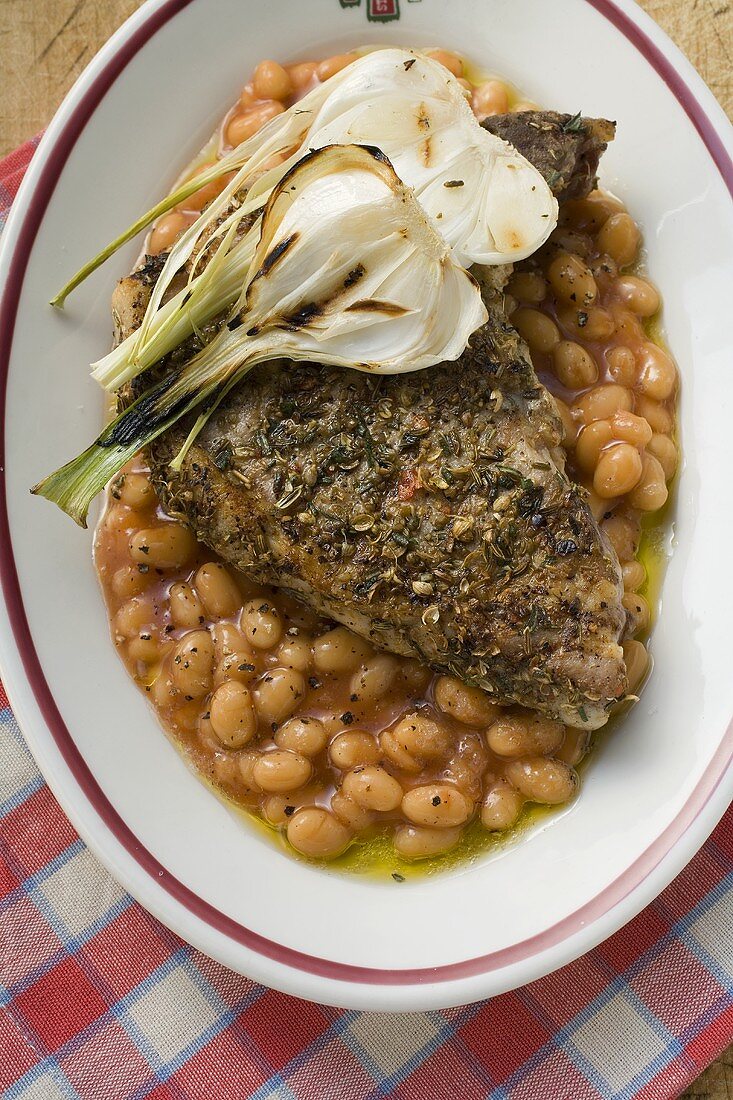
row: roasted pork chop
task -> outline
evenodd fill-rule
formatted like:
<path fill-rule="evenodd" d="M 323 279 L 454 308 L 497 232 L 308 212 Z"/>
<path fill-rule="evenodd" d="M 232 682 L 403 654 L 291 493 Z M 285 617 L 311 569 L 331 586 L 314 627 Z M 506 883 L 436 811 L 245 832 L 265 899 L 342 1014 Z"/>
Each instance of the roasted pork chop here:
<path fill-rule="evenodd" d="M 506 700 L 521 703 L 575 726 L 598 728 L 627 687 L 620 641 L 626 622 L 618 562 L 592 517 L 583 492 L 565 476 L 560 423 L 554 401 L 535 376 L 527 348 L 504 316 L 500 287 L 508 269 L 493 269 L 486 294 L 490 318 L 460 360 L 417 373 L 376 377 L 354 371 L 279 361 L 259 366 L 220 406 L 189 452 L 179 475 L 168 466 L 189 430 L 185 422 L 160 437 L 149 449 L 154 482 L 165 509 L 188 520 L 198 537 L 236 567 L 292 593 L 328 617 L 344 623 L 378 647 L 418 658 Z M 586 193 L 592 184 L 600 153 L 613 134 L 613 123 L 531 111 L 487 121 L 489 128 L 508 138 L 538 166 L 560 198 Z M 120 338 L 139 325 L 160 261 L 152 261 L 118 285 L 113 303 Z"/>

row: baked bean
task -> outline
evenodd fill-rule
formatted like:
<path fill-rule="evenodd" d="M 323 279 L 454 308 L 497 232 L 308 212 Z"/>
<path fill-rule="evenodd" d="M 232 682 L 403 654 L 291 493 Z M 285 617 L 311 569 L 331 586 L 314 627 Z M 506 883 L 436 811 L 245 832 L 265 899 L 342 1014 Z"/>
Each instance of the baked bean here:
<path fill-rule="evenodd" d="M 399 782 L 383 768 L 378 765 L 367 765 L 348 772 L 344 777 L 341 790 L 345 796 L 363 808 L 371 811 L 388 812 L 394 810 L 400 805 L 404 793 Z"/>
<path fill-rule="evenodd" d="M 646 571 L 644 565 L 636 559 L 622 563 L 622 577 L 625 591 L 630 592 L 635 592 L 641 587 L 646 579 Z"/>
<path fill-rule="evenodd" d="M 165 672 L 160 672 L 150 687 L 149 697 L 155 707 L 163 710 L 171 706 L 180 694 L 174 684 L 171 677 Z"/>
<path fill-rule="evenodd" d="M 615 337 L 619 344 L 633 349 L 643 342 L 646 336 L 641 319 L 618 303 L 610 303 L 609 308 L 614 320 L 615 328 Z"/>
<path fill-rule="evenodd" d="M 159 219 L 152 231 L 146 251 L 151 255 L 156 255 L 169 250 L 178 237 L 191 223 L 191 218 L 179 211 L 172 211 Z"/>
<path fill-rule="evenodd" d="M 212 729 L 217 738 L 228 748 L 238 749 L 251 740 L 256 731 L 257 723 L 250 692 L 244 685 L 235 681 L 228 681 L 217 687 L 212 696 L 210 704 L 210 720 Z"/>
<path fill-rule="evenodd" d="M 434 828 L 428 828 L 411 825 L 402 825 L 395 830 L 393 841 L 397 855 L 406 860 L 416 860 L 438 856 L 454 848 L 460 839 L 462 831 L 460 827 Z"/>
<path fill-rule="evenodd" d="M 136 565 L 125 565 L 116 570 L 112 578 L 112 590 L 116 596 L 126 600 L 141 593 L 148 584 L 148 573 L 141 573 Z"/>
<path fill-rule="evenodd" d="M 514 273 L 508 285 L 510 294 L 517 300 L 525 304 L 537 305 L 543 301 L 547 293 L 547 284 L 540 272 L 526 271 L 519 271 Z"/>
<path fill-rule="evenodd" d="M 658 290 L 648 280 L 632 275 L 622 275 L 616 281 L 614 287 L 614 293 L 630 309 L 640 317 L 649 318 L 659 311 L 661 299 Z"/>
<path fill-rule="evenodd" d="M 308 85 L 316 78 L 317 63 L 312 61 L 298 63 L 288 66 L 287 71 L 296 94 L 304 91 Z"/>
<path fill-rule="evenodd" d="M 526 307 L 520 307 L 511 314 L 511 321 L 520 336 L 525 340 L 531 351 L 542 353 L 550 353 L 560 339 L 560 334 L 557 327 L 550 317 L 540 311 Z"/>
<path fill-rule="evenodd" d="M 260 755 L 253 766 L 253 777 L 258 786 L 265 792 L 282 793 L 294 791 L 305 785 L 312 775 L 312 766 L 309 760 L 300 754 L 287 750 L 275 750 Z"/>
<path fill-rule="evenodd" d="M 411 754 L 399 738 L 395 730 L 388 730 L 381 731 L 379 738 L 379 743 L 382 754 L 392 764 L 401 771 L 413 774 L 419 773 L 424 767 L 422 759 Z"/>
<path fill-rule="evenodd" d="M 596 234 L 613 214 L 623 210 L 623 205 L 616 199 L 609 195 L 596 190 L 584 198 L 572 200 L 563 204 L 562 215 L 570 224 L 579 228 Z"/>
<path fill-rule="evenodd" d="M 374 814 L 348 798 L 340 791 L 336 791 L 331 798 L 331 810 L 343 823 L 355 833 L 364 832 L 374 824 L 375 820 Z"/>
<path fill-rule="evenodd" d="M 122 638 L 131 638 L 139 635 L 144 628 L 151 626 L 154 620 L 154 608 L 149 600 L 138 596 L 131 599 L 120 607 L 115 618 L 115 636 Z"/>
<path fill-rule="evenodd" d="M 610 420 L 602 419 L 586 424 L 578 435 L 575 447 L 575 459 L 579 468 L 587 473 L 592 473 L 595 469 L 603 449 L 612 442 L 614 435 Z"/>
<path fill-rule="evenodd" d="M 315 667 L 321 673 L 334 675 L 346 672 L 356 671 L 373 653 L 372 648 L 363 640 L 343 626 L 339 626 L 316 638 L 313 647 L 313 652 Z"/>
<path fill-rule="evenodd" d="M 642 459 L 642 472 L 641 477 L 635 489 L 629 495 L 629 502 L 632 507 L 645 511 L 656 511 L 664 505 L 667 499 L 668 495 L 663 468 L 656 457 L 649 453 L 645 453 Z"/>
<path fill-rule="evenodd" d="M 553 754 L 556 758 L 574 769 L 587 753 L 590 742 L 590 731 L 574 728 L 567 728 L 562 746 Z"/>
<path fill-rule="evenodd" d="M 239 106 L 245 110 L 250 108 L 255 105 L 257 101 L 252 84 L 248 83 L 242 90 L 239 99 Z"/>
<path fill-rule="evenodd" d="M 307 672 L 312 662 L 312 642 L 309 636 L 302 634 L 289 635 L 284 638 L 277 650 L 276 656 L 278 665 L 289 668 L 293 668 L 303 672 Z"/>
<path fill-rule="evenodd" d="M 639 370 L 637 387 L 643 395 L 657 401 L 663 401 L 669 398 L 675 390 L 677 379 L 677 373 L 675 365 L 670 356 L 660 347 L 652 343 L 648 343 L 638 352 Z"/>
<path fill-rule="evenodd" d="M 255 752 L 239 753 L 235 758 L 239 772 L 239 780 L 245 792 L 254 797 L 261 795 L 261 789 L 254 776 L 255 768 L 260 758 L 260 754 Z"/>
<path fill-rule="evenodd" d="M 578 427 L 568 406 L 562 399 L 556 397 L 554 398 L 562 424 L 563 432 L 562 444 L 567 449 L 572 448 L 575 444 L 577 435 Z"/>
<path fill-rule="evenodd" d="M 601 529 L 613 546 L 619 561 L 629 561 L 635 557 L 639 544 L 641 530 L 639 520 L 623 513 L 615 513 L 601 523 Z"/>
<path fill-rule="evenodd" d="M 194 579 L 195 588 L 199 594 L 209 618 L 214 619 L 233 616 L 242 605 L 242 599 L 238 586 L 229 572 L 224 565 L 218 562 L 208 562 L 200 567 L 197 571 Z"/>
<path fill-rule="evenodd" d="M 571 303 L 579 309 L 592 304 L 597 298 L 597 286 L 592 273 L 580 257 L 574 254 L 562 251 L 556 254 L 549 265 L 547 273 L 550 284 L 556 296 L 563 302 Z"/>
<path fill-rule="evenodd" d="M 557 313 L 561 323 L 575 340 L 604 341 L 610 338 L 616 327 L 613 316 L 608 310 L 600 306 L 591 305 L 582 307 L 563 308 Z"/>
<path fill-rule="evenodd" d="M 399 670 L 399 663 L 395 658 L 385 654 L 378 654 L 370 660 L 352 676 L 350 683 L 350 695 L 356 695 L 359 702 L 363 704 L 375 702 L 387 693 L 395 681 Z"/>
<path fill-rule="evenodd" d="M 218 661 L 231 654 L 251 653 L 250 648 L 242 633 L 237 626 L 229 622 L 223 621 L 214 624 L 210 630 L 214 641 L 216 657 Z"/>
<path fill-rule="evenodd" d="M 265 100 L 275 100 L 283 102 L 291 96 L 293 91 L 293 84 L 289 73 L 282 65 L 272 60 L 264 60 L 258 64 L 254 72 L 252 82 L 253 92 L 258 99 Z"/>
<path fill-rule="evenodd" d="M 633 399 L 631 392 L 624 387 L 611 383 L 607 383 L 598 386 L 579 397 L 572 405 L 572 409 L 577 411 L 584 423 L 588 424 L 596 420 L 608 419 L 620 411 L 632 411 Z"/>
<path fill-rule="evenodd" d="M 335 55 L 318 63 L 316 70 L 317 77 L 320 82 L 324 82 L 341 71 L 357 59 L 358 55 L 353 52 L 343 54 Z"/>
<path fill-rule="evenodd" d="M 628 443 L 620 442 L 601 451 L 593 480 L 593 486 L 598 495 L 606 499 L 620 497 L 633 489 L 639 482 L 642 472 L 642 460 L 637 448 Z"/>
<path fill-rule="evenodd" d="M 175 627 L 182 629 L 193 629 L 204 622 L 204 608 L 196 593 L 190 585 L 185 582 L 174 582 L 169 591 L 169 603 L 171 619 Z"/>
<path fill-rule="evenodd" d="M 135 521 L 130 509 L 120 503 L 112 507 L 108 508 L 104 518 L 104 526 L 109 530 L 118 533 L 125 533 L 134 528 Z"/>
<path fill-rule="evenodd" d="M 255 698 L 257 711 L 263 721 L 269 724 L 278 723 L 292 714 L 300 699 L 306 694 L 306 682 L 301 672 L 286 668 L 274 668 L 266 673 L 258 682 L 255 692 Z"/>
<path fill-rule="evenodd" d="M 440 676 L 435 684 L 434 691 L 435 702 L 439 709 L 462 723 L 473 726 L 485 726 L 494 720 L 498 712 L 498 707 L 485 692 L 474 686 L 466 684 L 454 677 Z"/>
<path fill-rule="evenodd" d="M 503 114 L 508 111 L 508 96 L 506 86 L 499 80 L 489 80 L 479 85 L 473 90 L 472 101 L 473 111 L 480 120 L 490 115 Z"/>
<path fill-rule="evenodd" d="M 654 433 L 665 434 L 670 434 L 673 428 L 673 420 L 670 411 L 658 401 L 641 394 L 637 394 L 635 400 L 635 410 L 637 414 L 645 418 L 650 425 Z"/>
<path fill-rule="evenodd" d="M 637 592 L 625 592 L 622 599 L 622 604 L 632 617 L 633 624 L 632 633 L 636 634 L 645 632 L 649 628 L 650 622 L 650 609 L 646 599 Z"/>
<path fill-rule="evenodd" d="M 515 824 L 520 815 L 525 800 L 514 787 L 504 781 L 499 781 L 489 788 L 484 797 L 480 815 L 482 824 L 490 831 L 500 831 L 509 828 Z"/>
<path fill-rule="evenodd" d="M 200 211 L 218 196 L 234 177 L 234 172 L 221 175 L 201 187 L 186 198 L 180 205 L 187 210 Z M 198 175 L 214 165 L 216 160 L 200 164 L 193 175 Z"/>
<path fill-rule="evenodd" d="M 636 640 L 629 640 L 623 643 L 624 660 L 626 665 L 628 688 L 629 693 L 634 693 L 643 681 L 649 666 L 649 660 L 647 651 L 644 645 Z"/>
<path fill-rule="evenodd" d="M 229 146 L 235 147 L 251 137 L 273 118 L 284 111 L 282 103 L 272 100 L 254 106 L 242 112 L 235 113 L 228 123 L 226 130 L 226 140 Z"/>
<path fill-rule="evenodd" d="M 128 653 L 131 660 L 140 661 L 147 665 L 155 664 L 160 658 L 161 654 L 161 647 L 160 640 L 155 636 L 149 633 L 144 632 L 130 642 L 128 646 Z"/>
<path fill-rule="evenodd" d="M 560 722 L 528 710 L 503 713 L 489 728 L 486 735 L 488 747 L 496 754 L 503 757 L 519 757 L 531 754 L 540 754 L 553 753 L 563 743 L 564 727 Z"/>
<path fill-rule="evenodd" d="M 278 827 L 286 826 L 290 818 L 297 808 L 288 796 L 280 794 L 270 794 L 264 801 L 262 805 L 263 814 L 266 820 L 271 824 Z"/>
<path fill-rule="evenodd" d="M 619 345 L 612 348 L 606 352 L 606 361 L 609 374 L 613 381 L 625 387 L 632 387 L 636 381 L 638 372 L 635 356 L 629 347 Z"/>
<path fill-rule="evenodd" d="M 356 767 L 376 763 L 380 757 L 380 748 L 376 738 L 369 733 L 359 730 L 353 730 L 338 734 L 331 742 L 329 748 L 329 757 L 332 764 L 337 768 L 344 771 L 350 770 Z"/>
<path fill-rule="evenodd" d="M 474 802 L 478 802 L 482 794 L 482 787 L 481 770 L 477 771 L 472 761 L 456 755 L 441 772 L 441 781 L 449 783 L 459 789 Z"/>
<path fill-rule="evenodd" d="M 678 457 L 676 443 L 667 435 L 654 433 L 647 445 L 647 452 L 657 459 L 664 473 L 666 481 L 671 480 L 676 470 Z"/>
<path fill-rule="evenodd" d="M 280 640 L 283 633 L 283 622 L 279 611 L 268 599 L 256 598 L 248 601 L 243 606 L 240 619 L 241 629 L 247 641 L 257 649 L 272 649 Z"/>
<path fill-rule="evenodd" d="M 144 474 L 135 472 L 127 472 L 119 475 L 114 481 L 111 488 L 111 495 L 129 508 L 136 510 L 148 508 L 156 501 L 155 493 L 149 480 Z"/>
<path fill-rule="evenodd" d="M 232 681 L 250 686 L 257 675 L 256 667 L 251 659 L 251 655 L 246 652 L 230 652 L 219 660 L 215 666 L 213 682 L 216 687 L 228 681 Z"/>
<path fill-rule="evenodd" d="M 408 658 L 401 661 L 401 676 L 409 690 L 413 692 L 420 692 L 427 688 L 432 676 L 431 670 L 415 659 Z"/>
<path fill-rule="evenodd" d="M 411 758 L 421 761 L 437 759 L 446 755 L 450 750 L 452 739 L 448 731 L 424 711 L 418 711 L 405 715 L 391 730 L 383 731 L 382 738 L 389 736 L 391 745 L 396 745 Z"/>
<path fill-rule="evenodd" d="M 506 767 L 506 778 L 524 797 L 530 801 L 542 804 L 559 804 L 567 801 L 575 792 L 577 785 L 577 777 L 574 771 L 563 762 L 542 756 L 528 756 L 521 759 L 510 761 Z"/>
<path fill-rule="evenodd" d="M 482 738 L 477 734 L 469 734 L 461 736 L 456 750 L 449 760 L 442 774 L 442 779 L 457 786 L 475 802 L 480 799 L 482 791 L 482 777 L 489 761 L 489 755 Z"/>
<path fill-rule="evenodd" d="M 597 235 L 597 245 L 600 250 L 611 255 L 618 265 L 622 267 L 629 265 L 635 260 L 638 253 L 641 241 L 641 235 L 637 225 L 627 213 L 619 212 L 611 215 L 604 224 Z"/>
<path fill-rule="evenodd" d="M 211 687 L 214 656 L 214 645 L 208 630 L 195 630 L 187 633 L 179 640 L 174 651 L 171 667 L 171 674 L 175 685 L 181 693 L 192 698 L 198 698 L 207 694 Z"/>
<path fill-rule="evenodd" d="M 324 725 L 317 718 L 306 716 L 295 716 L 285 723 L 274 733 L 274 740 L 279 748 L 293 751 L 307 757 L 315 756 L 325 748 L 327 741 L 327 735 Z"/>
<path fill-rule="evenodd" d="M 570 253 L 575 253 L 584 258 L 588 259 L 595 250 L 593 240 L 587 235 L 561 224 L 553 231 L 550 239 L 552 243 Z"/>
<path fill-rule="evenodd" d="M 454 76 L 459 78 L 463 76 L 463 61 L 458 55 L 453 52 L 441 49 L 428 50 L 427 56 L 438 62 L 447 68 Z"/>
<path fill-rule="evenodd" d="M 179 569 L 192 558 L 196 550 L 196 544 L 192 531 L 180 524 L 171 521 L 158 527 L 137 531 L 130 539 L 129 550 L 132 560 L 139 564 L 148 564 L 151 568 L 168 569 Z"/>
<path fill-rule="evenodd" d="M 593 384 L 598 379 L 598 368 L 591 354 L 579 344 L 569 340 L 561 340 L 554 348 L 552 353 L 555 373 L 559 381 L 569 389 L 583 389 Z"/>
<path fill-rule="evenodd" d="M 416 787 L 406 793 L 402 800 L 402 812 L 413 824 L 435 828 L 452 827 L 464 824 L 469 818 L 473 810 L 473 803 L 465 794 L 452 785 L 441 783 L 432 783 L 422 786 Z"/>
<path fill-rule="evenodd" d="M 614 438 L 631 444 L 640 450 L 647 446 L 652 437 L 652 431 L 647 421 L 643 418 L 627 411 L 620 411 L 613 415 L 611 422 Z"/>
<path fill-rule="evenodd" d="M 320 807 L 310 806 L 298 810 L 290 819 L 287 828 L 287 838 L 294 849 L 307 857 L 326 859 L 335 858 L 346 849 L 352 838 L 352 833 L 333 813 Z"/>

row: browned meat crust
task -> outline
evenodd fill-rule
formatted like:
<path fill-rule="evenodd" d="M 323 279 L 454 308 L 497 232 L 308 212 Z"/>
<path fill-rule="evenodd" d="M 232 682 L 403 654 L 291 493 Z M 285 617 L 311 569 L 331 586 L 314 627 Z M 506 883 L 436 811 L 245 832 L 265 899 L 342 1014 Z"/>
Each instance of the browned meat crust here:
<path fill-rule="evenodd" d="M 459 362 L 408 375 L 372 377 L 358 372 L 280 362 L 260 366 L 221 406 L 189 453 L 179 476 L 167 465 L 185 437 L 185 426 L 167 432 L 149 450 L 154 482 L 167 510 L 183 515 L 201 538 L 232 564 L 292 592 L 328 616 L 345 623 L 383 649 L 419 656 L 437 670 L 450 672 L 498 696 L 590 728 L 602 725 L 613 702 L 624 694 L 626 683 L 620 639 L 625 624 L 618 561 L 600 534 L 581 492 L 564 475 L 559 423 L 553 400 L 536 379 L 526 347 L 505 319 L 498 294 L 489 295 L 490 318 Z M 568 153 L 556 185 L 573 194 L 587 188 L 596 139 L 553 128 L 555 150 L 571 144 L 582 184 L 575 186 Z M 145 278 L 136 274 L 121 283 L 117 293 L 138 300 Z M 542 145 L 532 121 L 523 114 L 525 137 L 535 151 Z M 513 142 L 526 151 L 515 128 Z M 601 124 L 587 123 L 591 135 Z"/>
<path fill-rule="evenodd" d="M 580 197 L 594 187 L 600 157 L 615 134 L 615 122 L 601 119 L 588 119 L 557 112 L 541 111 L 531 111 L 504 115 L 489 116 L 481 125 L 515 146 L 538 168 L 554 191 L 559 201 Z"/>

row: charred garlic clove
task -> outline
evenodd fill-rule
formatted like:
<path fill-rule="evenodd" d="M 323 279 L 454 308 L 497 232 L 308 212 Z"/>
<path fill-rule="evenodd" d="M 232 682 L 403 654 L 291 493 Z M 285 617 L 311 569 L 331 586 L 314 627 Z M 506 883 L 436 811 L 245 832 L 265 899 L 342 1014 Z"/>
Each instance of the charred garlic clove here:
<path fill-rule="evenodd" d="M 332 144 L 365 144 L 380 148 L 391 160 L 398 176 L 414 192 L 461 264 L 499 264 L 523 259 L 542 245 L 557 223 L 557 203 L 541 173 L 511 145 L 479 125 L 456 78 L 441 63 L 414 51 L 390 48 L 368 53 L 315 89 L 199 176 L 171 196 L 168 203 L 175 206 L 192 188 L 233 170 L 234 178 L 173 245 L 155 286 L 140 329 L 95 365 L 93 375 L 108 391 L 118 388 L 178 345 L 194 331 L 235 301 L 257 241 L 257 225 L 225 247 L 225 233 L 262 207 L 283 175 L 310 149 Z M 217 289 L 201 294 L 196 275 L 170 303 L 162 302 L 175 276 L 209 235 L 224 253 Z M 261 173 L 272 155 L 290 153 L 285 163 Z M 234 198 L 248 189 L 242 203 Z M 60 304 L 68 291 L 66 287 L 57 300 Z"/>
<path fill-rule="evenodd" d="M 461 264 L 499 264 L 517 261 L 535 252 L 547 239 L 557 223 L 558 204 L 541 173 L 518 150 L 480 126 L 457 79 L 440 63 L 420 53 L 397 49 L 383 49 L 367 55 L 338 74 L 340 78 L 309 127 L 308 146 L 351 143 L 376 145 L 389 157 L 397 174 L 414 192 Z"/>

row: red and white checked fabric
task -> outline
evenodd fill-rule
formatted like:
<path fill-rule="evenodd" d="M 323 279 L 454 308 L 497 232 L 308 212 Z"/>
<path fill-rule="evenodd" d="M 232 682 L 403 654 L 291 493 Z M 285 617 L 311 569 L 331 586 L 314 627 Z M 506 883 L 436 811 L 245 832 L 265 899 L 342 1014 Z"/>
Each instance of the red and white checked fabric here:
<path fill-rule="evenodd" d="M 733 808 L 695 859 L 649 908 L 597 949 L 553 975 L 490 1001 L 460 1009 L 400 1015 L 348 1012 L 321 1007 L 271 991 L 233 973 L 186 945 L 138 906 L 95 860 L 58 807 L 27 749 L 0 685 L 0 1090 L 7 1100 L 461 1100 L 666 1100 L 677 1095 L 733 1039 Z M 0 164 L 0 226 L 36 145 L 30 142 Z"/>

